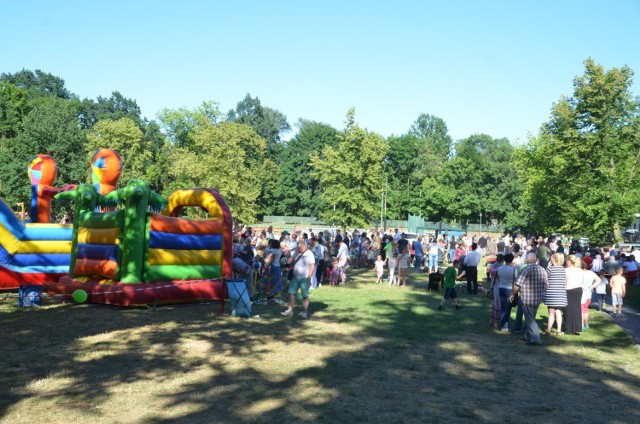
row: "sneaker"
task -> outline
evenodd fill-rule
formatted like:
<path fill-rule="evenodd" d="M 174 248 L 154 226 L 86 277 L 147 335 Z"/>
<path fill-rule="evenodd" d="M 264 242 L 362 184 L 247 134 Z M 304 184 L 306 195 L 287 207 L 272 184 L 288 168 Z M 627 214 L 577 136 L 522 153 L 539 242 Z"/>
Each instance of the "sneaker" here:
<path fill-rule="evenodd" d="M 440 304 L 437 308 L 438 310 L 442 310 L 443 308 L 442 304 L 441 306 Z"/>
<path fill-rule="evenodd" d="M 287 317 L 292 317 L 293 315 L 293 311 L 288 310 L 284 310 L 286 311 L 281 312 L 281 315 Z"/>
<path fill-rule="evenodd" d="M 308 319 L 308 313 L 306 312 L 301 312 L 297 315 L 301 318 L 304 319 Z"/>
<path fill-rule="evenodd" d="M 589 325 L 588 324 L 584 326 L 585 329 L 589 329 Z"/>
<path fill-rule="evenodd" d="M 461 305 L 456 305 L 455 308 L 457 310 L 461 309 L 464 307 Z"/>

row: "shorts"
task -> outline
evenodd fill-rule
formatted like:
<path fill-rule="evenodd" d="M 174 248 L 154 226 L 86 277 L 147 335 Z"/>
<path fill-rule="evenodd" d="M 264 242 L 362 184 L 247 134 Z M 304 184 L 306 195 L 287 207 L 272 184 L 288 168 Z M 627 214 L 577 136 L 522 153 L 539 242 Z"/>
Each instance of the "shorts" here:
<path fill-rule="evenodd" d="M 591 302 L 591 299 L 587 299 L 586 302 L 582 303 L 581 304 L 581 311 L 583 314 L 588 313 L 589 306 Z"/>
<path fill-rule="evenodd" d="M 310 280 L 307 278 L 294 278 L 290 282 L 288 292 L 290 294 L 297 294 L 298 290 L 301 289 L 302 298 L 309 298 Z"/>
<path fill-rule="evenodd" d="M 457 297 L 457 293 L 455 289 L 456 288 L 445 288 L 444 299 L 448 300 L 449 299 L 456 299 Z"/>
<path fill-rule="evenodd" d="M 623 305 L 623 299 L 622 294 L 612 293 L 612 305 Z"/>

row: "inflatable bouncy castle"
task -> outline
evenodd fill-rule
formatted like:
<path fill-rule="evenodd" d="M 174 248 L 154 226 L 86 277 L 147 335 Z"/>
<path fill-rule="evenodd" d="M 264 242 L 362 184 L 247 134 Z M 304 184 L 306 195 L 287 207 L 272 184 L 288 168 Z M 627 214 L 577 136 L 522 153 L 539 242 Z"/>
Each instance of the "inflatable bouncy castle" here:
<path fill-rule="evenodd" d="M 221 195 L 213 189 L 178 190 L 167 199 L 151 191 L 145 181 L 133 180 L 126 187 L 114 191 L 105 196 L 100 195 L 94 186 L 88 184 L 80 185 L 76 189 L 58 194 L 55 198 L 74 202 L 74 218 L 69 275 L 60 279 L 57 283 L 47 283 L 45 288 L 48 293 L 70 295 L 77 290 L 84 290 L 88 295 L 88 302 L 111 304 L 122 306 L 157 305 L 172 303 L 223 300 L 228 298 L 224 278 L 232 277 L 232 224 L 230 211 Z M 209 218 L 202 220 L 178 217 L 181 211 L 186 206 L 199 207 L 207 211 Z M 94 212 L 98 206 L 119 205 L 119 210 L 107 212 Z"/>
<path fill-rule="evenodd" d="M 166 199 L 151 190 L 146 182 L 132 179 L 124 188 L 115 189 L 123 165 L 117 152 L 102 148 L 94 154 L 91 163 L 91 184 L 70 185 L 60 189 L 52 187 L 56 171 L 55 161 L 47 155 L 33 156 L 28 168 L 32 189 L 31 213 L 36 223 L 26 223 L 17 218 L 9 206 L 0 200 L 0 288 L 13 289 L 25 284 L 41 284 L 48 294 L 69 297 L 79 290 L 86 292 L 88 302 L 127 306 L 220 300 L 225 300 L 228 296 L 225 279 L 232 277 L 232 220 L 230 211 L 224 199 L 216 190 L 202 188 L 178 190 Z M 51 199 L 70 203 L 73 208 L 73 224 L 50 224 Z M 190 219 L 179 216 L 185 207 L 197 207 L 207 212 L 208 219 Z"/>

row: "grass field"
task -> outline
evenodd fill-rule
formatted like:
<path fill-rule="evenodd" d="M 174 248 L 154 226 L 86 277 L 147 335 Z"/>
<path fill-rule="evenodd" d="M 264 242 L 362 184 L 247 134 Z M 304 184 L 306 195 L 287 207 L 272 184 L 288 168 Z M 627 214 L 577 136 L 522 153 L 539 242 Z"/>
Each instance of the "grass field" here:
<path fill-rule="evenodd" d="M 426 274 L 409 274 L 409 289 L 376 285 L 373 271 L 355 271 L 346 287 L 324 287 L 312 292 L 310 320 L 280 317 L 281 306 L 253 306 L 258 318 L 218 317 L 213 305 L 194 305 L 141 309 L 121 309 L 99 305 L 51 304 L 39 308 L 19 309 L 11 299 L 0 302 L 3 365 L 0 369 L 0 423 L 89 422 L 93 423 L 232 422 L 422 423 L 427 422 L 469 423 L 516 422 L 556 423 L 585 422 L 640 423 L 640 353 L 621 329 L 593 310 L 591 329 L 579 336 L 545 336 L 542 347 L 526 346 L 515 333 L 497 333 L 488 327 L 489 301 L 483 296 L 460 296 L 464 309 L 455 312 L 451 303 L 442 312 L 435 309 L 443 292 L 426 292 Z M 539 323 L 547 319 L 546 307 L 541 307 Z"/>

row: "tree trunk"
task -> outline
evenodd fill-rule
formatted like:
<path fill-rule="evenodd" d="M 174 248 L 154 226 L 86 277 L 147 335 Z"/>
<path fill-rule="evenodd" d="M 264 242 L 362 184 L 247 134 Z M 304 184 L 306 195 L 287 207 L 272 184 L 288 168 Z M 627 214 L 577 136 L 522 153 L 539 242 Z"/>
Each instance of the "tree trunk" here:
<path fill-rule="evenodd" d="M 624 240 L 621 232 L 620 227 L 618 222 L 615 222 L 613 228 L 613 237 L 615 242 L 618 243 L 623 241 Z"/>

